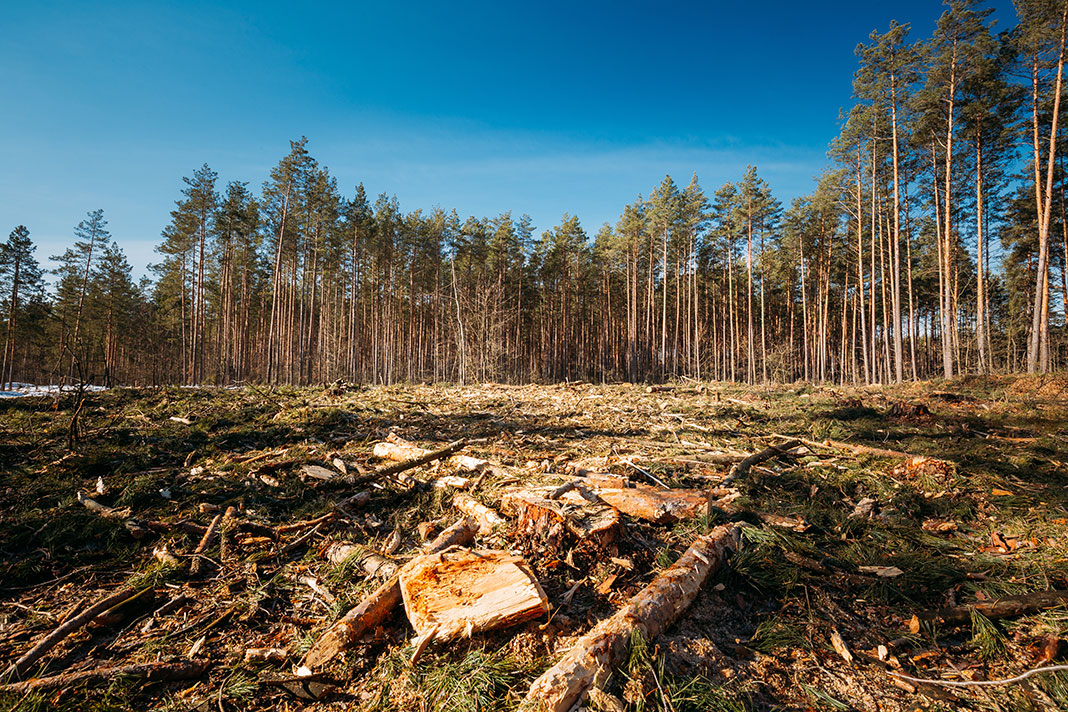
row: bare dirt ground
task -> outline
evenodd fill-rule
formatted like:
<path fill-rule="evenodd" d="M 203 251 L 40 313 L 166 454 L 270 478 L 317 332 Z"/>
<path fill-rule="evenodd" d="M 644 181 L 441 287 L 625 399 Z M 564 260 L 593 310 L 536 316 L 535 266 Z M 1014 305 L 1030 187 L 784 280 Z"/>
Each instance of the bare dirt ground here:
<path fill-rule="evenodd" d="M 742 549 L 706 582 L 694 603 L 656 640 L 636 639 L 594 707 L 637 710 L 761 710 L 1068 709 L 1068 674 L 1046 672 L 1012 685 L 949 688 L 906 681 L 894 674 L 961 682 L 1000 679 L 1058 661 L 1068 650 L 1068 606 L 1003 618 L 973 613 L 963 625 L 924 622 L 910 630 L 911 616 L 946 606 L 991 603 L 1010 595 L 1068 588 L 1068 379 L 974 378 L 897 387 L 836 388 L 801 385 L 754 389 L 688 381 L 648 390 L 644 385 L 452 386 L 120 390 L 85 394 L 71 443 L 77 394 L 0 401 L 0 669 L 0 710 L 496 710 L 520 707 L 531 683 L 597 622 L 609 616 L 680 556 L 697 537 L 725 521 L 745 522 Z M 457 520 L 456 489 L 431 485 L 448 474 L 468 479 L 466 493 L 504 515 L 505 521 L 478 538 L 477 546 L 522 555 L 548 598 L 550 613 L 527 623 L 429 647 L 413 664 L 412 629 L 402 610 L 309 677 L 296 677 L 296 667 L 325 631 L 383 581 L 365 570 L 370 553 L 399 564 L 416 556 L 425 540 Z M 500 504 L 510 489 L 566 484 L 584 471 L 613 474 L 638 486 L 720 489 L 733 461 L 785 441 L 779 435 L 808 441 L 736 478 L 725 504 L 667 524 L 622 514 L 619 534 L 609 543 L 519 528 Z M 392 433 L 430 451 L 461 439 L 462 453 L 492 464 L 465 472 L 454 458 L 384 477 L 372 450 Z M 131 592 L 12 675 L 10 666 L 53 631 L 101 599 L 127 589 Z M 346 561 L 332 563 L 326 554 L 337 541 L 355 545 Z M 205 528 L 233 506 L 202 552 Z M 35 689 L 21 681 L 71 674 Z M 365 489 L 370 499 L 334 506 Z M 856 450 L 855 445 L 926 458 Z"/>

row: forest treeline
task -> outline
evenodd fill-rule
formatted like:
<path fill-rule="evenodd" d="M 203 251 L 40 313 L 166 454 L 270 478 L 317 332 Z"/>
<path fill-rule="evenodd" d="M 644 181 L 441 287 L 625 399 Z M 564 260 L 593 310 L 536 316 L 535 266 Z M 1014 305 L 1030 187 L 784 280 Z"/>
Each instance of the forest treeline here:
<path fill-rule="evenodd" d="M 239 180 L 222 186 L 207 164 L 186 178 L 159 247 L 154 279 L 135 282 L 123 252 L 111 241 L 103 211 L 93 211 L 75 228 L 73 247 L 52 258 L 58 266 L 48 290 L 27 228 L 18 226 L 0 250 L 3 350 L 1 381 L 185 384 L 441 381 L 657 380 L 684 376 L 752 382 L 807 380 L 868 383 L 1006 371 L 1049 372 L 1068 362 L 1068 228 L 1065 192 L 1063 77 L 1068 0 L 1017 0 L 1017 25 L 1002 31 L 978 2 L 950 1 L 931 38 L 913 40 L 906 25 L 894 23 L 858 46 L 853 102 L 829 151 L 833 161 L 810 194 L 783 206 L 753 166 L 736 180 L 706 193 L 695 176 L 683 187 L 669 177 L 622 209 L 618 222 L 588 234 L 575 215 L 538 234 L 527 216 L 466 217 L 442 209 L 403 211 L 395 196 L 368 197 L 361 183 L 347 198 L 301 137 L 271 171 L 258 192 Z"/>

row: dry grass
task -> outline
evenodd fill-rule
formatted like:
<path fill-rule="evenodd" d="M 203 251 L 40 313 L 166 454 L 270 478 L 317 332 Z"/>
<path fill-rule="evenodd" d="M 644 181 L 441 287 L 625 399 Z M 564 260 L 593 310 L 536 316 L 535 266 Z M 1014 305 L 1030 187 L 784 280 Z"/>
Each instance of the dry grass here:
<path fill-rule="evenodd" d="M 971 628 L 906 634 L 905 622 L 916 610 L 1037 589 L 1068 588 L 1068 403 L 1057 379 L 970 379 L 949 383 L 863 388 L 746 388 L 687 382 L 653 394 L 636 385 L 330 387 L 313 389 L 123 390 L 90 395 L 82 412 L 83 441 L 69 454 L 65 438 L 74 404 L 68 396 L 0 402 L 0 662 L 11 661 L 78 604 L 132 582 L 153 589 L 156 607 L 183 593 L 191 603 L 146 625 L 153 607 L 123 612 L 122 619 L 84 629 L 43 658 L 36 675 L 196 653 L 215 661 L 209 673 L 196 681 L 145 683 L 125 680 L 49 695 L 0 695 L 0 709 L 291 709 L 508 709 L 518 704 L 530 682 L 571 642 L 670 564 L 715 518 L 658 526 L 630 519 L 613 555 L 635 563 L 626 571 L 587 546 L 556 553 L 505 528 L 483 543 L 524 553 L 555 607 L 552 618 L 431 650 L 416 666 L 408 663 L 410 631 L 402 616 L 335 662 L 309 690 L 283 681 L 315 637 L 374 585 L 350 563 L 333 566 L 319 553 L 329 541 L 349 540 L 379 552 L 398 531 L 400 560 L 416 551 L 422 521 L 446 525 L 456 517 L 448 491 L 415 492 L 385 481 L 363 510 L 326 524 L 307 544 L 279 555 L 302 531 L 271 541 L 232 532 L 225 559 L 216 542 L 196 577 L 187 572 L 188 557 L 200 537 L 174 530 L 138 541 L 117 521 L 100 518 L 77 503 L 75 492 L 92 493 L 101 477 L 108 491 L 98 499 L 144 520 L 210 522 L 200 505 L 239 506 L 243 518 L 271 527 L 314 518 L 351 491 L 327 490 L 299 476 L 302 464 L 330 466 L 336 456 L 355 467 L 374 468 L 371 445 L 390 431 L 430 449 L 460 437 L 470 442 L 464 452 L 497 461 L 503 472 L 485 479 L 475 497 L 492 505 L 509 482 L 562 483 L 569 461 L 597 457 L 605 469 L 648 483 L 650 475 L 673 486 L 704 488 L 726 474 L 727 467 L 700 460 L 709 451 L 759 451 L 774 433 L 881 447 L 949 460 L 951 469 L 820 449 L 791 460 L 771 460 L 738 483 L 745 509 L 804 517 L 811 526 L 806 532 L 752 527 L 747 549 L 710 583 L 689 612 L 659 640 L 644 642 L 609 689 L 634 709 L 912 709 L 919 704 L 986 709 L 1044 709 L 1068 698 L 1068 681 L 1052 676 L 1018 688 L 955 692 L 957 702 L 930 688 L 911 693 L 895 686 L 874 657 L 883 644 L 910 675 L 937 677 L 998 677 L 1030 667 L 1039 639 L 1068 634 L 1068 614 L 1056 610 L 1013 621 L 976 620 Z M 246 648 L 285 647 L 289 664 L 245 663 Z M 828 642 L 835 627 L 858 658 L 854 665 L 843 662 Z M 896 403 L 924 404 L 931 415 L 890 416 Z M 161 566 L 151 554 L 161 544 L 180 557 L 180 567 Z M 903 574 L 888 578 L 862 572 L 860 566 L 898 567 Z M 450 470 L 440 464 L 414 473 L 423 480 Z M 329 601 L 300 580 L 309 575 L 334 598 Z M 875 500 L 870 512 L 852 516 L 864 499 Z M 610 590 L 596 587 L 612 574 L 617 577 Z"/>

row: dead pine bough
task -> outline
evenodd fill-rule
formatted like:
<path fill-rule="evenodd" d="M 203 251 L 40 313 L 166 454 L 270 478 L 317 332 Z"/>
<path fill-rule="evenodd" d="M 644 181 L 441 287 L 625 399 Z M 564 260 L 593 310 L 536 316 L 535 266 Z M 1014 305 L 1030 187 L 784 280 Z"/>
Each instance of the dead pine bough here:
<path fill-rule="evenodd" d="M 725 524 L 706 536 L 699 537 L 681 557 L 611 617 L 600 622 L 588 633 L 580 638 L 561 660 L 535 680 L 527 694 L 527 701 L 536 708 L 550 712 L 567 712 L 593 689 L 603 688 L 613 671 L 625 658 L 632 635 L 639 634 L 645 641 L 653 640 L 685 611 L 696 597 L 706 579 L 724 563 L 729 553 L 737 550 L 740 544 L 740 526 Z"/>

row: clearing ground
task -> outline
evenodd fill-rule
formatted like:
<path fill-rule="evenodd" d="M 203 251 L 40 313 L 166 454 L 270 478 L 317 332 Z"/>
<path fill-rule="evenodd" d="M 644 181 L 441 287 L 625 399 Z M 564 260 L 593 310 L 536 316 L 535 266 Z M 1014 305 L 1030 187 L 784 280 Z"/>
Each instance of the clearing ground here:
<path fill-rule="evenodd" d="M 707 533 L 740 522 L 739 549 L 704 582 L 696 599 L 655 639 L 632 634 L 626 654 L 588 705 L 609 710 L 761 710 L 1068 709 L 1068 672 L 1042 673 L 1011 685 L 944 687 L 908 681 L 895 675 L 963 682 L 1003 678 L 1056 662 L 1068 652 L 1068 608 L 1061 597 L 1005 616 L 991 606 L 1007 596 L 1068 589 L 1068 381 L 1063 378 L 974 378 L 934 384 L 862 388 L 791 386 L 763 389 L 690 382 L 648 388 L 643 385 L 417 386 L 223 390 L 166 388 L 5 399 L 0 404 L 0 669 L 0 710 L 500 710 L 520 707 L 532 683 L 598 622 L 610 617 Z M 515 589 L 511 627 L 445 628 L 441 601 L 471 594 L 472 583 L 417 600 L 417 586 L 449 585 L 450 568 L 472 563 L 462 550 L 412 564 L 420 571 L 404 580 L 404 605 L 419 609 L 420 642 L 401 605 L 342 652 L 295 674 L 335 624 L 445 529 L 471 511 L 469 497 L 503 518 L 483 523 L 472 547 L 481 552 L 475 562 Z M 405 458 L 458 441 L 457 456 L 398 472 L 394 461 L 374 456 L 375 443 L 388 442 Z M 623 500 L 667 489 L 697 490 L 695 502 L 642 515 Z M 558 494 L 560 521 L 521 515 L 523 505 L 571 481 L 572 492 Z M 932 609 L 973 604 L 957 621 L 924 618 Z M 770 458 L 738 468 L 745 455 L 764 451 Z M 67 624 L 53 646 L 39 644 Z"/>

